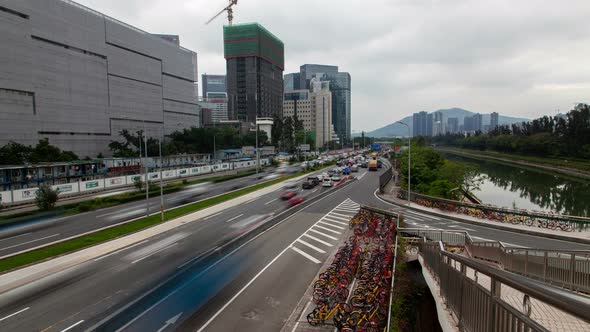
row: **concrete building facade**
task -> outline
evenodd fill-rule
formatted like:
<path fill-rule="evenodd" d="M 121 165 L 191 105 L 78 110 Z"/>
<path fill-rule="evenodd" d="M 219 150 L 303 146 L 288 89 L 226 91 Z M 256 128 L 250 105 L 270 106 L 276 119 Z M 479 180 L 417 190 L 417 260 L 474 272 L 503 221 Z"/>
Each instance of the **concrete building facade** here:
<path fill-rule="evenodd" d="M 495 112 L 493 112 L 491 113 L 490 122 L 490 128 L 488 129 L 492 130 L 499 126 L 499 113 Z"/>
<path fill-rule="evenodd" d="M 447 132 L 452 133 L 458 133 L 459 131 L 459 119 L 456 117 L 449 117 L 447 120 Z"/>
<path fill-rule="evenodd" d="M 166 134 L 183 127 L 199 126 L 200 112 L 196 103 L 197 61 L 196 53 L 68 0 L 0 0 L 0 44 L 3 50 L 0 54 L 0 146 L 12 141 L 34 146 L 40 138 L 48 138 L 50 143 L 83 156 L 110 155 L 108 144 L 113 140 L 119 140 L 119 132 L 124 129 L 135 131 L 145 128 L 148 136 L 159 138 L 162 128 Z"/>
<path fill-rule="evenodd" d="M 202 98 L 227 98 L 226 77 L 225 75 L 213 75 L 203 74 L 201 82 L 202 90 Z"/>

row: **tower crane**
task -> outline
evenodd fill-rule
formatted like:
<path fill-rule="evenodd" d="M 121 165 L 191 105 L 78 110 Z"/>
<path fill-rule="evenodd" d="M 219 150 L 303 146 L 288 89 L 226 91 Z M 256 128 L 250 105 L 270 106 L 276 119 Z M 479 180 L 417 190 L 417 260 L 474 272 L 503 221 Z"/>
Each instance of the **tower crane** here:
<path fill-rule="evenodd" d="M 207 25 L 219 16 L 225 11 L 227 11 L 228 22 L 230 26 L 232 25 L 233 17 L 233 10 L 232 6 L 237 5 L 238 0 L 228 0 L 229 4 L 218 13 L 210 19 L 205 23 Z"/>

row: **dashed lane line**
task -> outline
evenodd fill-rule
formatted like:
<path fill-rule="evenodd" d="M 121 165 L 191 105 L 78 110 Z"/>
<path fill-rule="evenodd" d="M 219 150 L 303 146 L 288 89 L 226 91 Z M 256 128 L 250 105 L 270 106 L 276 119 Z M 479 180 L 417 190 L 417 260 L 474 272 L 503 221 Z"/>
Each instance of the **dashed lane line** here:
<path fill-rule="evenodd" d="M 278 200 L 277 199 L 276 197 L 275 199 L 273 199 L 265 203 L 265 205 L 269 205 L 271 203 Z"/>
<path fill-rule="evenodd" d="M 230 219 L 225 222 L 228 223 L 239 218 L 243 216 L 245 214 L 241 214 L 236 216 L 232 218 L 230 218 Z"/>
<path fill-rule="evenodd" d="M 28 308 L 25 308 L 11 314 L 0 319 L 0 323 L 1 322 L 9 318 L 19 314 L 29 309 L 30 309 L 30 307 L 26 307 Z"/>
<path fill-rule="evenodd" d="M 219 212 L 208 216 L 204 218 L 203 219 L 203 220 L 207 220 L 211 218 L 215 217 L 222 214 L 223 212 L 224 211 L 220 212 Z"/>
<path fill-rule="evenodd" d="M 84 322 L 84 320 L 81 320 L 76 323 L 61 331 L 61 332 L 65 332 L 68 331 Z"/>
<path fill-rule="evenodd" d="M 55 234 L 48 236 L 25 242 L 24 242 L 14 245 L 2 248 L 0 248 L 0 251 L 13 248 L 27 244 L 39 241 L 57 236 L 61 235 L 59 234 Z"/>
<path fill-rule="evenodd" d="M 134 264 L 145 259 L 154 255 L 170 248 L 179 244 L 178 243 L 177 241 L 176 243 L 174 243 L 165 247 L 151 253 L 136 260 L 131 262 L 131 264 Z"/>

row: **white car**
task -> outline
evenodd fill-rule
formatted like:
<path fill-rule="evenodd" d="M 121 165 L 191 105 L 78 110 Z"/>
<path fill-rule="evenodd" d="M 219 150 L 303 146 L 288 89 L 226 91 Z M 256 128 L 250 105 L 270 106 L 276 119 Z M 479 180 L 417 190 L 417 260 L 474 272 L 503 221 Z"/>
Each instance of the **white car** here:
<path fill-rule="evenodd" d="M 337 182 L 341 180 L 341 175 L 339 174 L 336 174 L 332 175 L 331 179 L 333 182 Z"/>
<path fill-rule="evenodd" d="M 333 185 L 332 179 L 328 178 L 330 177 L 325 177 L 322 182 L 322 186 L 325 187 L 332 187 Z"/>

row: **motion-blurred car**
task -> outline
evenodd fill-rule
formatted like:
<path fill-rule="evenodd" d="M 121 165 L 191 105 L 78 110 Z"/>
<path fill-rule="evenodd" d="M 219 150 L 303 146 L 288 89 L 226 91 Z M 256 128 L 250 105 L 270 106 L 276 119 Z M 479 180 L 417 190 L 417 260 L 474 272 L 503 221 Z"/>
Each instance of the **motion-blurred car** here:
<path fill-rule="evenodd" d="M 304 197 L 300 195 L 296 195 L 288 200 L 287 203 L 291 207 L 299 204 L 303 202 L 304 201 Z"/>
<path fill-rule="evenodd" d="M 284 191 L 280 193 L 280 198 L 283 200 L 288 200 L 296 196 L 296 192 L 292 190 L 284 190 Z"/>
<path fill-rule="evenodd" d="M 304 181 L 302 185 L 302 189 L 311 189 L 315 187 L 316 183 L 314 181 L 308 180 L 306 181 Z"/>

